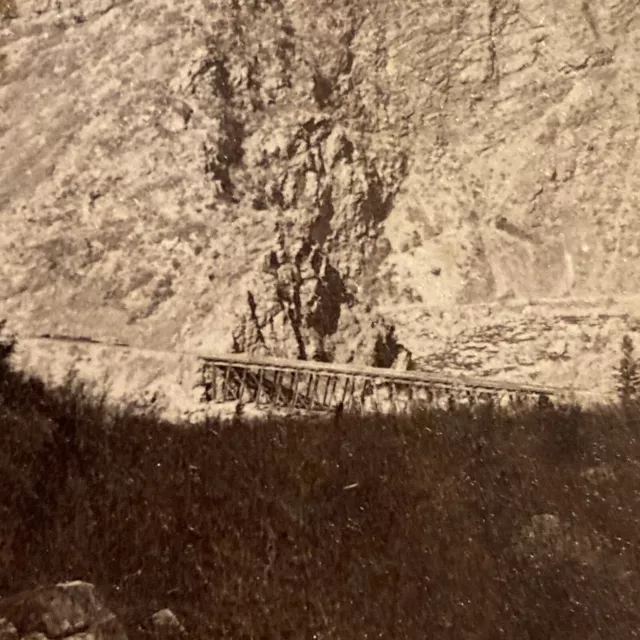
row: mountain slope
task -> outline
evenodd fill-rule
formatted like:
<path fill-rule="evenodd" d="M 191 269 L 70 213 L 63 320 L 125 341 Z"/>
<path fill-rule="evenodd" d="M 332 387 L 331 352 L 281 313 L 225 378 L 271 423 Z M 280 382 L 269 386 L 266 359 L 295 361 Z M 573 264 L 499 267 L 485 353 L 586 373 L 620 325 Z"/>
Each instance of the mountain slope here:
<path fill-rule="evenodd" d="M 364 335 L 380 306 L 392 322 L 397 305 L 423 302 L 427 309 L 446 308 L 462 319 L 465 304 L 551 296 L 559 300 L 603 294 L 624 298 L 637 292 L 640 223 L 635 215 L 639 188 L 637 60 L 640 49 L 640 11 L 632 0 L 558 3 L 537 1 L 418 2 L 227 0 L 162 3 L 157 0 L 22 0 L 15 17 L 1 21 L 0 46 L 6 60 L 0 71 L 0 245 L 2 252 L 0 299 L 16 330 L 91 334 L 151 346 L 184 345 L 261 350 L 280 355 L 367 360 Z M 431 343 L 417 339 L 423 327 L 404 322 L 401 337 L 419 355 L 428 357 Z"/>

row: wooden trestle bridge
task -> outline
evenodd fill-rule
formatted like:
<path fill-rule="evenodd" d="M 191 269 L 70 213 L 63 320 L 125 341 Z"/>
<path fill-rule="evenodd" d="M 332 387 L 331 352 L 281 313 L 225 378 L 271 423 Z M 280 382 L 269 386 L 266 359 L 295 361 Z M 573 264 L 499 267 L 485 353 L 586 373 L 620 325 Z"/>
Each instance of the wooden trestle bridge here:
<path fill-rule="evenodd" d="M 562 399 L 565 394 L 563 390 L 512 383 L 505 383 L 479 379 L 436 376 L 424 372 L 330 364 L 308 361 L 293 361 L 265 358 L 259 359 L 235 354 L 224 356 L 199 356 L 203 363 L 201 370 L 202 377 L 203 401 L 217 403 L 233 402 L 267 407 L 326 411 L 340 407 L 347 411 L 404 411 L 419 407 L 439 407 L 447 410 L 459 405 L 473 406 L 480 403 L 489 403 L 500 406 L 545 405 Z"/>
<path fill-rule="evenodd" d="M 485 403 L 503 407 L 545 405 L 576 401 L 576 394 L 591 396 L 590 392 L 506 382 L 477 378 L 449 377 L 422 372 L 307 361 L 260 358 L 239 354 L 227 355 L 206 354 L 201 352 L 181 352 L 175 355 L 190 356 L 200 363 L 200 378 L 195 385 L 203 390 L 201 400 L 206 403 L 236 403 L 293 410 L 329 411 L 341 408 L 345 411 L 405 411 L 421 407 L 436 407 L 447 409 L 462 405 L 470 407 Z M 89 343 L 113 349 L 123 349 L 143 353 L 156 353 L 173 354 L 177 352 L 136 348 L 124 343 L 107 343 L 89 338 L 43 334 L 25 339 L 60 342 Z"/>

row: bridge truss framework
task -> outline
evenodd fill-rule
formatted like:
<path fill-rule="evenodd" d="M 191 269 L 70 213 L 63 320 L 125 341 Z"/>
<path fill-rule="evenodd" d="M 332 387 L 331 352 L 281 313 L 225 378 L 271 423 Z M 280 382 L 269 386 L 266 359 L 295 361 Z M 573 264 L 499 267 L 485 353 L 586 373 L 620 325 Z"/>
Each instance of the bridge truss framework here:
<path fill-rule="evenodd" d="M 544 405 L 563 398 L 564 390 L 512 383 L 501 383 L 489 380 L 435 376 L 422 372 L 331 364 L 306 361 L 286 361 L 266 358 L 257 359 L 235 354 L 227 356 L 202 356 L 201 379 L 200 385 L 203 389 L 203 401 L 209 403 L 231 402 L 276 408 L 328 411 L 339 407 L 347 411 L 368 411 L 385 410 L 404 411 L 419 407 L 437 407 L 448 409 L 460 405 L 473 406 L 482 402 L 501 406 Z"/>

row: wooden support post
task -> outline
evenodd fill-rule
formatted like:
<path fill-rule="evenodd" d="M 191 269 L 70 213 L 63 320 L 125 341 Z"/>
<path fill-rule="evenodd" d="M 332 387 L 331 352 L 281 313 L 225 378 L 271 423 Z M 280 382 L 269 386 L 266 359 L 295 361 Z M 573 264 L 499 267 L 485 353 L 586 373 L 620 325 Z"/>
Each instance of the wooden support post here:
<path fill-rule="evenodd" d="M 293 399 L 292 404 L 292 408 L 295 408 L 296 406 L 299 393 L 299 373 L 297 370 L 294 375 L 292 385 Z"/>
<path fill-rule="evenodd" d="M 247 387 L 249 391 L 249 402 L 256 402 L 256 404 L 260 404 L 257 397 L 257 389 L 260 384 L 260 379 L 259 374 L 261 370 L 258 366 L 257 372 L 254 372 L 249 366 L 247 369 Z"/>
<path fill-rule="evenodd" d="M 222 395 L 222 402 L 226 402 L 227 400 L 228 385 L 230 373 L 231 366 L 226 364 L 225 369 L 225 373 L 223 382 Z"/>
<path fill-rule="evenodd" d="M 247 366 L 243 367 L 243 372 L 240 384 L 237 401 L 242 402 L 244 393 L 246 386 L 247 370 Z"/>
<path fill-rule="evenodd" d="M 350 389 L 348 393 L 348 399 L 346 397 L 345 408 L 351 411 L 353 407 L 355 391 L 356 383 L 356 377 L 352 376 L 350 379 Z"/>
<path fill-rule="evenodd" d="M 338 385 L 339 379 L 337 374 L 332 374 L 331 381 L 331 389 L 329 397 L 328 405 L 330 408 L 334 400 L 336 389 Z"/>
<path fill-rule="evenodd" d="M 413 383 L 409 383 L 405 388 L 407 392 L 407 406 L 410 411 L 413 408 L 414 400 L 414 387 Z"/>
<path fill-rule="evenodd" d="M 210 402 L 212 398 L 211 397 L 211 389 L 209 375 L 209 370 L 208 363 L 204 361 L 201 368 L 201 378 L 200 385 L 203 389 L 201 400 L 203 402 Z"/>
<path fill-rule="evenodd" d="M 322 405 L 323 407 L 327 407 L 327 401 L 328 393 L 332 379 L 331 375 L 330 374 L 326 374 L 323 378 L 325 382 L 324 395 L 323 393 Z"/>
<path fill-rule="evenodd" d="M 424 408 L 429 406 L 431 401 L 431 391 L 427 385 L 423 384 L 421 387 L 421 397 L 420 408 Z"/>
<path fill-rule="evenodd" d="M 293 376 L 293 372 L 284 370 L 280 378 L 280 394 L 281 402 L 283 407 L 287 407 L 290 400 L 290 398 L 287 398 L 287 376 L 289 376 L 292 380 Z M 291 380 L 289 380 L 288 386 L 291 387 Z"/>
<path fill-rule="evenodd" d="M 205 361 L 201 368 L 201 378 L 200 385 L 203 389 L 201 402 L 209 402 L 211 399 L 210 388 L 209 384 L 207 363 Z"/>
<path fill-rule="evenodd" d="M 311 400 L 311 404 L 309 407 L 309 401 L 311 397 L 311 392 L 314 376 L 312 372 L 309 372 L 309 376 L 307 386 L 307 388 L 305 396 L 305 400 L 308 408 L 313 408 L 313 399 Z"/>
<path fill-rule="evenodd" d="M 352 375 L 349 380 L 350 384 L 347 394 L 345 405 L 349 407 L 352 405 L 356 382 L 356 377 Z"/>
<path fill-rule="evenodd" d="M 434 402 L 435 396 L 433 390 L 429 387 L 425 387 L 427 391 L 426 395 L 426 399 L 427 405 L 432 406 Z"/>
<path fill-rule="evenodd" d="M 455 410 L 456 406 L 454 391 L 455 390 L 451 389 L 449 390 L 448 401 L 448 406 L 446 410 L 451 411 Z"/>
<path fill-rule="evenodd" d="M 282 372 L 280 378 L 279 391 L 279 395 L 281 402 L 281 406 L 286 407 L 288 406 L 289 398 L 288 400 L 286 391 L 287 387 L 287 374 L 292 378 L 294 373 L 286 370 Z"/>
<path fill-rule="evenodd" d="M 352 382 L 352 386 L 350 394 L 349 406 L 351 411 L 355 407 L 357 403 L 357 399 L 356 392 L 358 384 L 358 377 L 353 375 Z"/>
<path fill-rule="evenodd" d="M 376 379 L 372 380 L 372 398 L 373 410 L 377 412 L 379 408 L 379 397 L 378 384 L 376 384 Z"/>
<path fill-rule="evenodd" d="M 347 395 L 349 384 L 351 381 L 350 377 L 347 375 L 345 378 L 345 383 L 342 396 L 341 403 L 344 409 L 344 405 Z"/>
<path fill-rule="evenodd" d="M 277 408 L 280 394 L 280 383 L 281 371 L 276 369 L 274 372 L 274 393 L 272 399 L 271 405 Z"/>
<path fill-rule="evenodd" d="M 283 370 L 279 376 L 278 395 L 279 402 L 281 407 L 287 407 L 290 400 L 287 396 L 286 389 L 287 391 L 287 375 L 291 373 L 287 370 Z"/>
<path fill-rule="evenodd" d="M 211 397 L 213 402 L 217 402 L 217 367 L 214 363 L 211 367 L 211 378 L 212 376 L 211 385 L 211 392 L 212 390 Z"/>
<path fill-rule="evenodd" d="M 281 380 L 282 380 L 281 388 L 283 401 L 283 406 L 293 408 L 292 402 L 293 400 L 293 395 L 292 391 L 293 385 L 295 378 L 296 371 L 291 370 L 283 372 Z M 287 374 L 289 378 L 287 383 Z"/>
<path fill-rule="evenodd" d="M 288 371 L 284 370 L 280 372 L 279 378 L 277 395 L 280 406 L 286 407 L 287 405 L 286 391 L 285 390 L 286 378 Z"/>
<path fill-rule="evenodd" d="M 233 367 L 232 371 L 233 377 L 235 384 L 235 389 L 233 392 L 233 400 L 237 400 L 241 399 L 239 395 L 242 384 L 242 378 L 239 373 L 240 367 Z"/>
<path fill-rule="evenodd" d="M 402 411 L 409 411 L 411 404 L 411 386 L 401 382 L 397 384 L 398 395 L 398 399 L 400 403 L 400 407 Z"/>
<path fill-rule="evenodd" d="M 378 400 L 376 380 L 375 378 L 370 378 L 368 382 L 369 385 L 368 390 L 368 395 L 370 398 L 370 406 L 372 411 L 376 411 L 378 407 Z"/>
<path fill-rule="evenodd" d="M 265 401 L 268 406 L 272 406 L 273 396 L 273 378 L 271 375 L 271 370 L 267 368 L 263 368 L 263 388 L 265 396 Z"/>
<path fill-rule="evenodd" d="M 227 382 L 228 392 L 228 400 L 234 400 L 236 395 L 234 383 L 236 378 L 236 370 L 234 366 L 231 366 L 229 372 L 229 377 Z"/>
<path fill-rule="evenodd" d="M 294 389 L 296 385 L 299 385 L 299 370 L 291 370 L 290 375 L 289 390 L 288 397 L 291 408 L 295 408 L 296 404 L 296 395 Z"/>
<path fill-rule="evenodd" d="M 256 407 L 259 407 L 260 405 L 262 389 L 264 373 L 264 370 L 261 366 L 259 370 L 258 383 L 256 391 L 255 401 Z"/>
<path fill-rule="evenodd" d="M 312 398 L 312 407 L 315 407 L 319 402 L 318 393 L 318 389 L 320 381 L 321 374 L 318 372 L 315 376 L 313 387 Z"/>
<path fill-rule="evenodd" d="M 367 402 L 370 409 L 374 409 L 375 402 L 374 393 L 375 392 L 374 381 L 372 378 L 367 378 L 366 383 L 365 382 L 367 392 L 365 396 L 362 404 L 363 412 L 366 412 L 367 406 Z"/>
<path fill-rule="evenodd" d="M 360 396 L 359 402 L 360 406 L 360 410 L 364 413 L 365 398 L 365 394 L 368 388 L 369 383 L 369 379 L 365 377 L 363 384 L 362 390 Z"/>

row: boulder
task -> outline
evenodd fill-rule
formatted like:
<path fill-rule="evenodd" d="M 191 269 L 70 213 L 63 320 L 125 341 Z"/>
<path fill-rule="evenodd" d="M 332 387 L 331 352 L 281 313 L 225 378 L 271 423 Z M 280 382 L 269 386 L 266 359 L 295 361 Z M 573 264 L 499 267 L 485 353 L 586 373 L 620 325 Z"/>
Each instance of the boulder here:
<path fill-rule="evenodd" d="M 158 634 L 165 637 L 170 635 L 180 634 L 186 632 L 180 621 L 170 609 L 166 608 L 155 612 L 151 617 L 153 625 Z"/>
<path fill-rule="evenodd" d="M 18 640 L 18 635 L 17 631 L 15 627 L 10 621 L 5 618 L 0 618 L 0 640 Z"/>
<path fill-rule="evenodd" d="M 32 638 L 37 637 L 42 640 L 72 639 L 77 640 L 127 640 L 124 629 L 113 613 L 108 609 L 92 584 L 81 581 L 72 581 L 25 591 L 0 600 L 0 639 L 5 640 Z"/>

